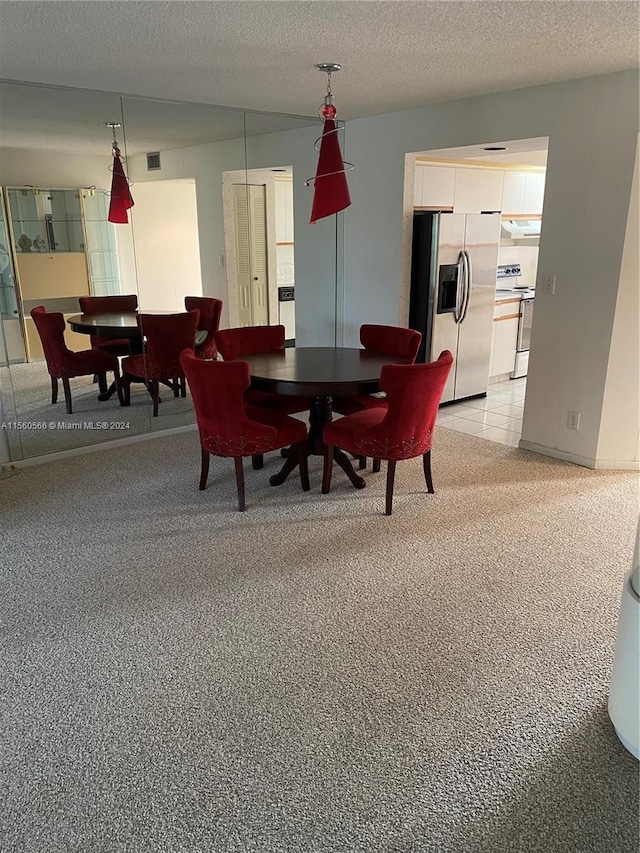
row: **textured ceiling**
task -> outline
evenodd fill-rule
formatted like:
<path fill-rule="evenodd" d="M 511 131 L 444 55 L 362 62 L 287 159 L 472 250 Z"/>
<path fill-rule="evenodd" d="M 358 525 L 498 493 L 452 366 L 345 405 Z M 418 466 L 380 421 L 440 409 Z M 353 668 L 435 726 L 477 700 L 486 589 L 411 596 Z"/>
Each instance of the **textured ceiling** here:
<path fill-rule="evenodd" d="M 314 115 L 323 96 L 326 78 L 313 67 L 318 61 L 340 62 L 344 69 L 334 77 L 334 91 L 341 118 L 346 119 L 493 92 L 626 69 L 638 66 L 638 5 L 634 2 L 611 2 L 538 0 L 403 2 L 298 0 L 245 2 L 136 2 L 82 2 L 4 2 L 0 2 L 0 77 L 252 109 Z"/>

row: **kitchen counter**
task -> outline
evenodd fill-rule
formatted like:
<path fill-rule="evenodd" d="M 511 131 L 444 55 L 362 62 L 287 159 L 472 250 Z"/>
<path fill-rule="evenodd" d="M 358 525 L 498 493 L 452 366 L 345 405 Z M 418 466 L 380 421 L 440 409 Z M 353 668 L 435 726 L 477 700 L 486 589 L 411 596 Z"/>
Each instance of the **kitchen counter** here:
<path fill-rule="evenodd" d="M 535 297 L 535 288 L 529 288 L 525 289 L 517 288 L 497 288 L 495 296 L 495 302 L 500 303 L 512 300 L 516 298 L 518 299 L 523 298 L 531 298 Z"/>

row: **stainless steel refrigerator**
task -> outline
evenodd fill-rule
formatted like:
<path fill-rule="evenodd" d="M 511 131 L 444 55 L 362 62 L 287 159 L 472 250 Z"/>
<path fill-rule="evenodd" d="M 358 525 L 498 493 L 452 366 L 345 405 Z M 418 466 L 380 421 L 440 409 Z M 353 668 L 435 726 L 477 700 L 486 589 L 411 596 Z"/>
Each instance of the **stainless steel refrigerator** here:
<path fill-rule="evenodd" d="M 415 211 L 413 222 L 413 232 L 409 326 L 420 331 L 424 338 L 416 361 L 422 362 L 433 361 L 444 348 L 453 352 L 454 362 L 442 399 L 446 402 L 487 395 L 501 218 L 499 213 L 472 215 Z"/>

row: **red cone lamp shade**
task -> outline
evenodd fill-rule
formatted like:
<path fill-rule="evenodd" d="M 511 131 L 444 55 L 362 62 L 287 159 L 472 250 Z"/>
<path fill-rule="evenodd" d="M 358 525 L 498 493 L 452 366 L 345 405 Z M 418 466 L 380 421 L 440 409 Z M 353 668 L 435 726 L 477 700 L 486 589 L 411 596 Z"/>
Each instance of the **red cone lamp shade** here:
<path fill-rule="evenodd" d="M 134 203 L 120 157 L 120 148 L 113 148 L 114 155 L 112 173 L 112 181 L 108 219 L 112 223 L 124 224 L 128 223 L 128 217 L 127 210 L 133 207 Z"/>
<path fill-rule="evenodd" d="M 310 223 L 339 212 L 351 204 L 351 200 L 345 172 L 345 168 L 339 144 L 335 120 L 336 110 L 332 103 L 328 103 L 322 108 L 321 112 L 325 119 L 319 154 L 318 165 L 314 185 L 314 192 Z"/>

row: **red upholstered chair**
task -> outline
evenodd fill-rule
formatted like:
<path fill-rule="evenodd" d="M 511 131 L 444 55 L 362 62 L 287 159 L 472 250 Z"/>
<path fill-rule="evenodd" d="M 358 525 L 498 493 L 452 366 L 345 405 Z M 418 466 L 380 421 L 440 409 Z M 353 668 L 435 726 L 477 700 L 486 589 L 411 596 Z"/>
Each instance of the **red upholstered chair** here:
<path fill-rule="evenodd" d="M 246 405 L 244 393 L 251 383 L 247 362 L 237 361 L 205 361 L 197 358 L 192 351 L 184 351 L 180 360 L 190 388 L 196 414 L 201 444 L 201 475 L 199 489 L 205 490 L 209 467 L 210 455 L 234 458 L 239 511 L 245 511 L 245 495 L 243 457 L 251 456 L 260 458 L 266 452 L 291 445 L 291 452 L 299 455 L 301 484 L 304 491 L 309 491 L 307 460 L 307 428 L 302 422 L 277 412 Z"/>
<path fill-rule="evenodd" d="M 276 351 L 283 349 L 285 341 L 285 328 L 282 324 L 273 326 L 251 326 L 226 329 L 216 332 L 215 338 L 218 349 L 226 362 L 252 355 Z M 257 405 L 287 414 L 291 414 L 310 410 L 310 398 L 281 395 L 249 389 L 245 395 L 245 403 L 253 405 Z"/>
<path fill-rule="evenodd" d="M 41 340 L 48 370 L 51 377 L 52 395 L 52 404 L 57 403 L 58 389 L 58 379 L 62 379 L 65 397 L 67 414 L 72 414 L 72 402 L 69 378 L 95 374 L 100 377 L 102 386 L 106 387 L 106 371 L 113 371 L 119 399 L 123 402 L 118 361 L 115 356 L 95 349 L 74 352 L 68 349 L 64 337 L 65 323 L 63 314 L 59 312 L 47 312 L 44 306 L 36 306 L 30 313 Z"/>
<path fill-rule="evenodd" d="M 423 335 L 418 331 L 400 327 L 381 325 L 363 324 L 360 329 L 360 341 L 364 349 L 399 358 L 405 358 L 414 363 Z M 367 408 L 386 407 L 386 398 L 382 396 L 366 395 L 359 395 L 355 397 L 336 399 L 333 404 L 333 410 L 345 416 Z"/>
<path fill-rule="evenodd" d="M 206 336 L 201 343 L 196 344 L 194 351 L 196 356 L 203 359 L 216 359 L 218 353 L 215 341 L 215 334 L 219 328 L 220 321 L 223 304 L 222 300 L 216 298 L 187 296 L 184 300 L 186 311 L 200 310 L 200 319 L 198 325 L 198 332 L 206 332 Z"/>
<path fill-rule="evenodd" d="M 127 357 L 122 363 L 123 375 L 124 405 L 130 405 L 130 388 L 133 376 L 142 379 L 148 386 L 153 398 L 153 417 L 158 416 L 159 392 L 159 383 L 162 382 L 172 388 L 176 397 L 182 390 L 182 396 L 186 397 L 186 387 L 184 383 L 184 375 L 180 362 L 180 355 L 184 349 L 194 350 L 195 333 L 199 318 L 199 311 L 195 310 L 185 313 L 165 315 L 138 314 L 138 325 L 146 341 L 146 348 L 144 353 Z"/>
<path fill-rule="evenodd" d="M 91 315 L 107 313 L 121 313 L 137 311 L 138 305 L 137 295 L 95 296 L 79 297 L 79 303 L 82 313 Z M 91 340 L 92 348 L 102 350 L 116 356 L 128 356 L 130 351 L 128 338 L 112 338 L 101 335 L 92 335 Z"/>
<path fill-rule="evenodd" d="M 379 385 L 387 394 L 387 408 L 369 408 L 326 424 L 323 430 L 323 437 L 327 446 L 324 460 L 323 493 L 329 492 L 333 465 L 333 447 L 337 446 L 358 456 L 372 456 L 377 462 L 387 459 L 386 514 L 391 515 L 396 461 L 422 455 L 427 491 L 433 493 L 430 461 L 434 430 L 438 408 L 453 359 L 452 353 L 445 349 L 434 363 L 403 365 L 384 365 Z"/>

